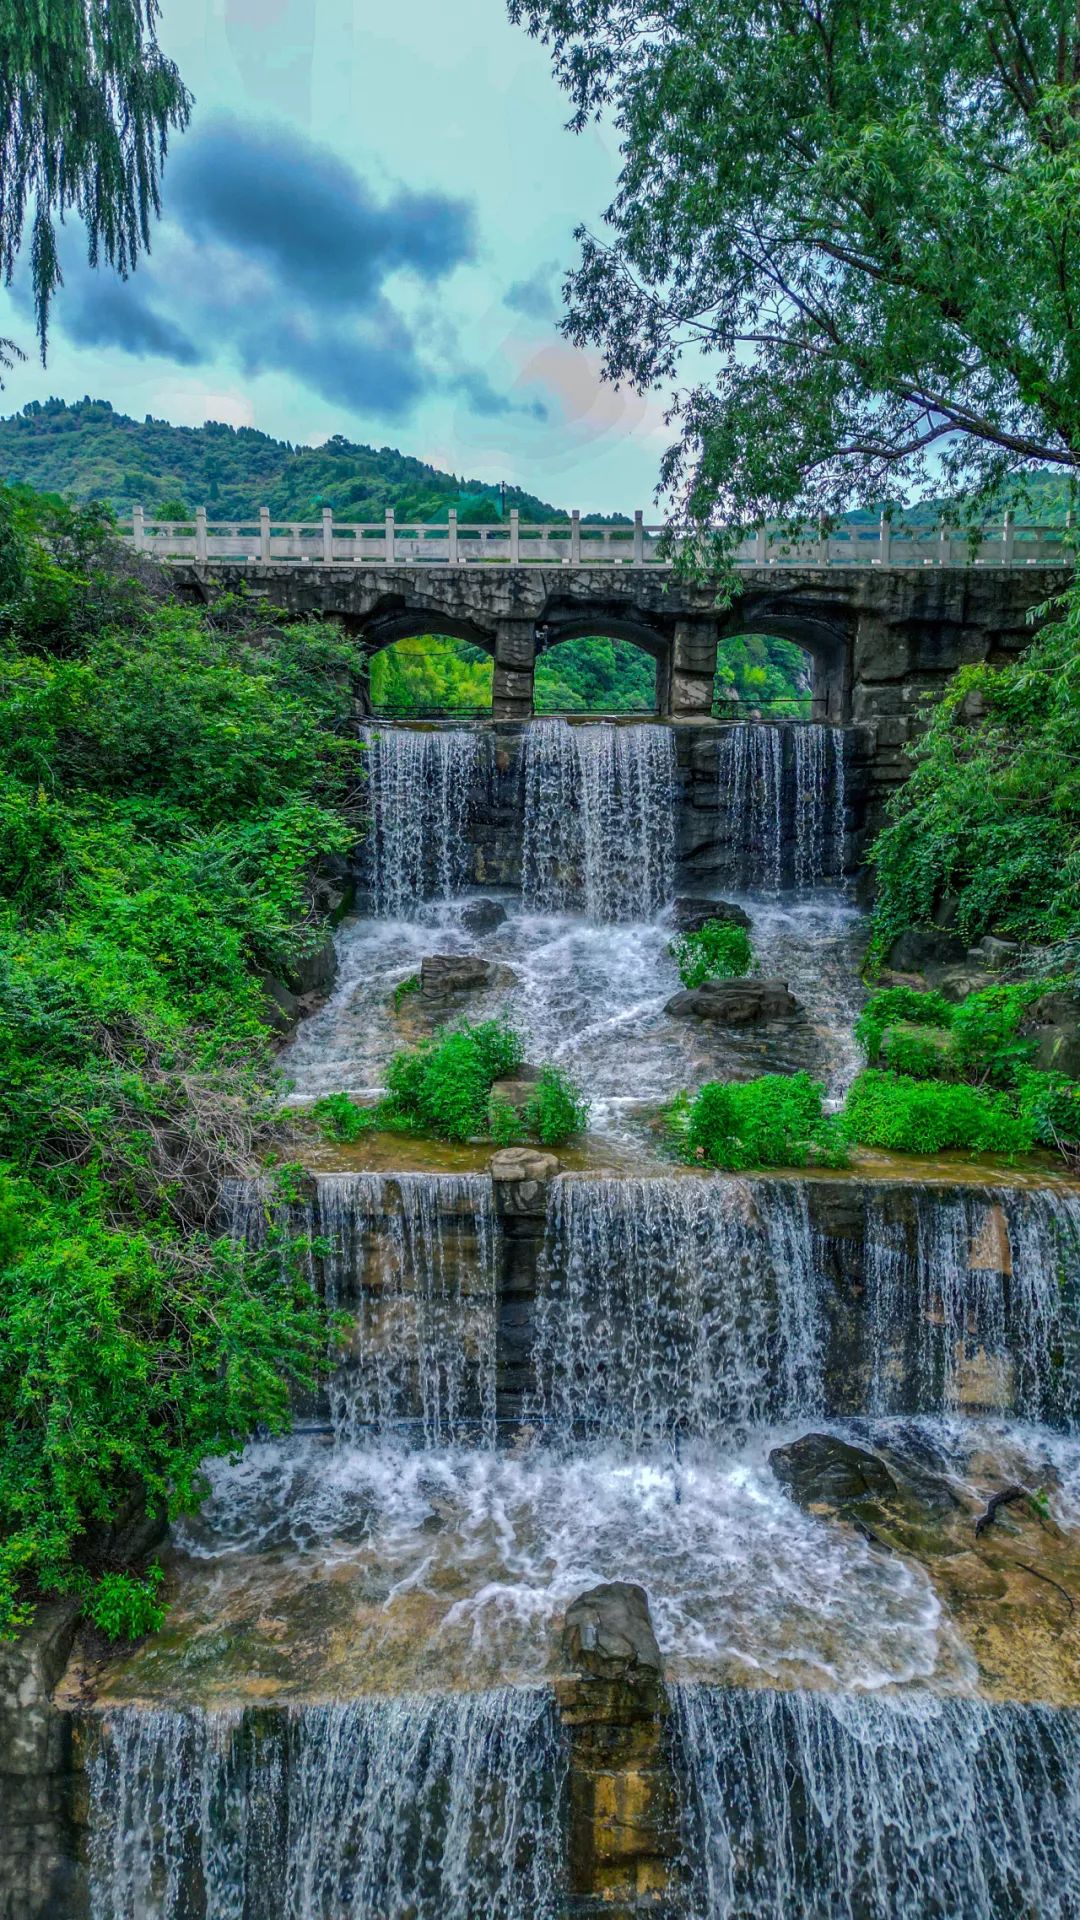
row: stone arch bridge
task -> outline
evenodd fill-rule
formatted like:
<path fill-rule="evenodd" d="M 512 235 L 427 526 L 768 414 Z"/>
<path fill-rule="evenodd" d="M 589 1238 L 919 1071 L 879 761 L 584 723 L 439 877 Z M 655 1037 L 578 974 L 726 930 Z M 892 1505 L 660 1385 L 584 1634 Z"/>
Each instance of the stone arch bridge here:
<path fill-rule="evenodd" d="M 630 641 L 657 660 L 657 713 L 673 721 L 715 725 L 710 719 L 718 644 L 727 635 L 743 632 L 779 635 L 798 644 L 812 659 L 814 717 L 834 724 L 872 727 L 874 786 L 887 786 L 907 773 L 906 747 L 918 727 L 918 708 L 961 664 L 1013 657 L 1031 637 L 1031 611 L 1073 582 L 1073 569 L 1060 565 L 741 565 L 732 603 L 720 609 L 714 587 L 682 582 L 666 567 L 360 564 L 171 562 L 176 584 L 185 596 L 207 601 L 239 587 L 294 616 L 335 619 L 356 637 L 359 651 L 367 658 L 398 639 L 429 632 L 461 637 L 484 649 L 494 661 L 492 720 L 499 724 L 526 721 L 533 713 L 534 670 L 540 653 L 578 635 L 599 635 Z"/>

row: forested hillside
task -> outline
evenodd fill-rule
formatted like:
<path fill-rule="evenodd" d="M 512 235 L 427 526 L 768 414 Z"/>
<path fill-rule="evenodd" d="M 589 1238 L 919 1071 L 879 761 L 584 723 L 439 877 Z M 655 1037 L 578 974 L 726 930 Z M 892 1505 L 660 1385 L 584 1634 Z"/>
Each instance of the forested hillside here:
<path fill-rule="evenodd" d="M 295 446 L 254 429 L 209 422 L 200 428 L 177 427 L 149 416 L 140 422 L 89 396 L 71 407 L 59 399 L 31 403 L 19 413 L 0 420 L 0 481 L 18 482 L 83 503 L 97 500 L 126 515 L 135 503 L 164 517 L 182 517 L 204 503 L 218 520 L 252 517 L 263 504 L 281 518 L 312 518 L 326 505 L 348 520 L 380 519 L 388 507 L 407 517 L 437 522 L 453 507 L 472 520 L 495 520 L 503 508 L 517 507 L 526 519 L 544 522 L 566 516 L 521 489 L 491 483 L 449 474 L 388 447 L 377 449 L 334 436 L 321 447 Z"/>

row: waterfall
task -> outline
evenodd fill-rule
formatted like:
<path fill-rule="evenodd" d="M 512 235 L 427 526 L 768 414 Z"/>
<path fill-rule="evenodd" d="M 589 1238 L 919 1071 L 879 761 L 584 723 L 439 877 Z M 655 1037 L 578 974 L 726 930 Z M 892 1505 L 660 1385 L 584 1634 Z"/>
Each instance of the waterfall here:
<path fill-rule="evenodd" d="M 596 724 L 572 727 L 561 718 L 532 721 L 525 733 L 525 794 L 523 890 L 527 904 L 544 913 L 580 906 L 596 922 L 646 920 L 655 916 L 674 896 L 676 760 L 672 730 L 662 725 L 613 726 Z"/>
<path fill-rule="evenodd" d="M 718 747 L 719 806 L 725 843 L 727 877 L 737 885 L 775 892 L 790 881 L 797 889 L 809 890 L 844 872 L 846 785 L 846 736 L 842 729 L 815 724 L 781 726 L 762 723 L 741 723 L 725 729 Z"/>
<path fill-rule="evenodd" d="M 497 1296 L 497 1230 L 488 1175 L 403 1173 L 316 1176 L 306 1197 L 278 1213 L 278 1223 L 294 1234 L 327 1246 L 313 1264 L 315 1279 L 320 1268 L 327 1307 L 352 1316 L 352 1329 L 330 1383 L 331 1415 L 338 1438 L 355 1439 L 362 1429 L 381 1431 L 408 1420 L 417 1422 L 426 1446 L 444 1445 L 479 1430 L 486 1442 L 494 1439 Z M 222 1203 L 232 1235 L 258 1245 L 268 1226 L 267 1189 L 261 1181 L 235 1181 L 227 1184 Z"/>
<path fill-rule="evenodd" d="M 468 882 L 468 850 L 465 834 L 471 802 L 480 773 L 485 742 L 480 732 L 464 728 L 414 730 L 392 726 L 363 728 L 371 819 L 370 835 L 365 847 L 374 912 L 382 917 L 409 918 L 424 900 L 450 898 Z"/>
<path fill-rule="evenodd" d="M 694 1920 L 791 1920 L 794 1915 L 864 1920 L 1071 1920 L 1080 1910 L 1080 1712 L 1064 1709 L 940 1699 L 925 1695 L 882 1697 L 680 1687 L 672 1689 L 674 1741 L 686 1780 L 686 1838 Z"/>
<path fill-rule="evenodd" d="M 962 1362 L 980 1360 L 985 1398 L 1030 1418 L 1074 1418 L 1077 1412 L 1077 1333 L 1066 1321 L 1066 1311 L 1080 1284 L 1080 1195 L 1050 1190 L 1007 1189 L 936 1192 L 930 1187 L 872 1195 L 866 1217 L 866 1309 L 870 1342 L 870 1407 L 875 1412 L 948 1409 L 960 1403 Z"/>
<path fill-rule="evenodd" d="M 92 1920 L 184 1920 L 196 1913 L 208 1920 L 460 1920 L 553 1920 L 559 1909 L 559 1814 L 564 1766 L 552 1699 L 546 1690 L 506 1689 L 477 1694 L 404 1696 L 331 1705 L 225 1714 L 130 1708 L 109 1714 L 92 1731 L 90 1794 Z"/>
<path fill-rule="evenodd" d="M 579 1426 L 638 1446 L 680 1432 L 712 1435 L 814 1409 L 820 1398 L 820 1325 L 805 1188 L 794 1182 L 688 1178 L 596 1179 L 570 1176 L 552 1182 L 537 1305 L 534 1419 L 569 1434 Z"/>

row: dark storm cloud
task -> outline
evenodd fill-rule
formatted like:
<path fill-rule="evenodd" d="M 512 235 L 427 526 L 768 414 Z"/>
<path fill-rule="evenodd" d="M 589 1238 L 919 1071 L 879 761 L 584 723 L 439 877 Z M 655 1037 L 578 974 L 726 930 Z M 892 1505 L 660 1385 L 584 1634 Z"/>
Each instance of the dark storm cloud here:
<path fill-rule="evenodd" d="M 70 338 L 81 346 L 119 346 L 132 354 L 162 356 L 187 366 L 198 364 L 203 356 L 195 342 L 169 318 L 156 312 L 133 287 L 107 272 L 86 269 L 71 285 L 72 275 L 65 276 L 64 327 Z"/>
<path fill-rule="evenodd" d="M 477 370 L 466 370 L 452 378 L 448 385 L 466 399 L 471 411 L 481 417 L 495 417 L 525 413 L 539 420 L 547 419 L 547 408 L 539 398 L 523 402 L 512 399 L 495 388 L 485 374 Z"/>
<path fill-rule="evenodd" d="M 483 418 L 515 413 L 546 418 L 543 401 L 510 399 L 456 353 L 451 331 L 438 354 L 420 347 L 407 317 L 396 306 L 386 283 L 402 269 L 432 287 L 473 256 L 473 216 L 469 203 L 437 193 L 416 194 L 401 187 L 381 196 L 332 154 L 292 135 L 218 120 L 188 136 L 171 159 L 165 217 L 152 254 L 129 282 L 86 266 L 83 234 L 72 232 L 65 251 L 70 263 L 57 308 L 57 321 L 79 346 L 116 347 L 137 357 L 158 357 L 190 368 L 230 356 L 249 374 L 280 373 L 351 413 L 400 420 L 426 396 L 457 392 Z"/>
<path fill-rule="evenodd" d="M 359 175 L 327 151 L 286 132 L 252 129 L 230 121 L 215 121 L 183 144 L 172 163 L 165 211 L 195 237 L 219 241 L 273 271 L 281 279 L 284 296 L 360 313 L 378 301 L 385 277 L 403 267 L 433 283 L 474 256 L 474 215 L 470 203 L 435 192 L 418 194 L 401 187 L 379 199 Z"/>
<path fill-rule="evenodd" d="M 527 318 L 542 321 L 556 319 L 558 312 L 558 305 L 551 287 L 551 280 L 558 267 L 554 261 L 537 268 L 528 278 L 513 282 L 503 295 L 505 306 Z"/>

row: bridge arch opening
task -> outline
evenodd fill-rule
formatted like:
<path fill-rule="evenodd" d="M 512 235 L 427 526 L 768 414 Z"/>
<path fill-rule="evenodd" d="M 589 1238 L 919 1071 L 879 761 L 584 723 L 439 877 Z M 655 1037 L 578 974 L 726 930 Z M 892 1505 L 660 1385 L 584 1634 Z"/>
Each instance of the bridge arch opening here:
<path fill-rule="evenodd" d="M 465 626 L 439 619 L 425 623 L 413 620 L 388 622 L 365 636 L 367 706 L 374 717 L 389 718 L 485 717 L 491 714 L 494 666 L 492 643 Z"/>
<path fill-rule="evenodd" d="M 823 716 L 815 712 L 815 661 L 809 650 L 791 639 L 768 633 L 749 630 L 724 637 L 718 645 L 712 709 L 715 718 L 810 721 Z"/>
<path fill-rule="evenodd" d="M 588 632 L 555 638 L 538 654 L 534 686 L 534 710 L 538 715 L 611 714 L 653 714 L 658 710 L 657 657 L 634 640 L 603 633 Z"/>

